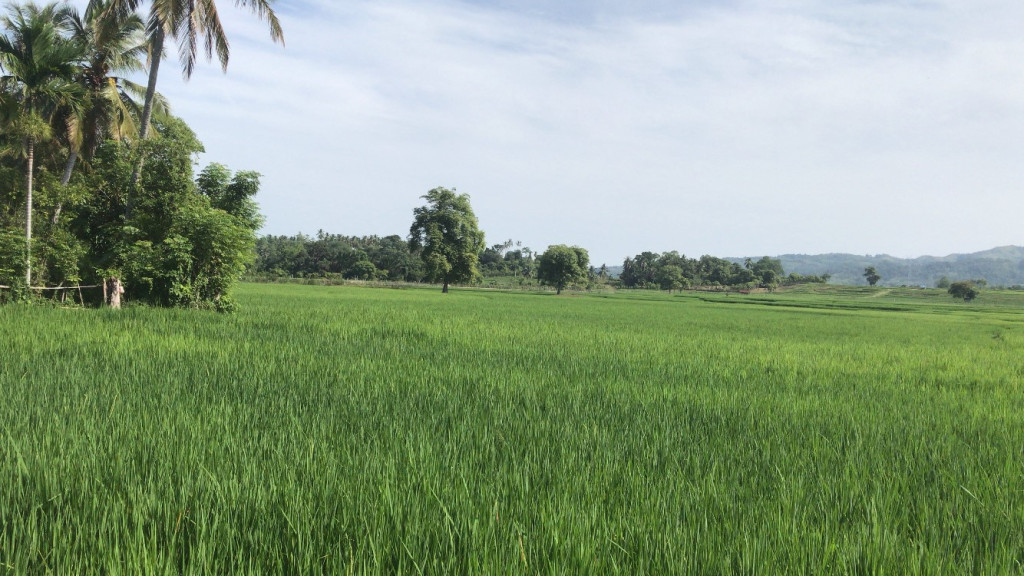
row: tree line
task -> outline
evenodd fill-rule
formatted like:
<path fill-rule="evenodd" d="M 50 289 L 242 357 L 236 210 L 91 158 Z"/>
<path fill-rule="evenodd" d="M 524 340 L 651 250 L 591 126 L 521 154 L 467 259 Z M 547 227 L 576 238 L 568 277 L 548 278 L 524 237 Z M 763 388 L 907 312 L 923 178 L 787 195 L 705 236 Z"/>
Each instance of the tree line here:
<path fill-rule="evenodd" d="M 567 287 L 590 288 L 600 284 L 628 288 L 678 290 L 693 287 L 774 288 L 780 285 L 828 282 L 829 276 L 786 275 L 780 261 L 766 256 L 756 261 L 748 259 L 742 264 L 706 255 L 697 259 L 687 258 L 674 251 L 662 253 L 645 252 L 625 259 L 620 276 L 613 278 L 604 264 L 598 270 L 590 265 L 588 252 L 579 246 L 553 245 L 541 254 L 510 240 L 487 247 L 468 195 L 444 188 L 435 188 L 424 195 L 425 205 L 415 208 L 407 242 L 397 235 L 360 237 L 329 234 L 321 231 L 315 236 L 264 236 L 257 241 L 257 258 L 250 271 L 253 276 L 267 278 L 283 277 L 437 282 L 446 293 L 450 284 L 476 282 L 487 276 L 502 276 L 520 280 L 528 279 L 554 287 L 558 293 Z"/>
<path fill-rule="evenodd" d="M 300 234 L 293 236 L 263 236 L 256 241 L 256 258 L 249 271 L 250 276 L 257 278 L 303 278 L 380 280 L 439 283 L 445 293 L 451 284 L 476 282 L 487 276 L 500 276 L 532 280 L 553 286 L 558 292 L 569 286 L 588 287 L 595 277 L 587 251 L 577 246 L 554 245 L 538 256 L 531 249 L 511 240 L 488 247 L 467 195 L 439 186 L 422 197 L 427 203 L 413 209 L 413 222 L 406 240 L 397 235 L 360 237 L 329 234 L 321 230 L 313 237 Z"/>
<path fill-rule="evenodd" d="M 299 234 L 291 236 L 264 235 L 256 240 L 256 258 L 249 270 L 249 275 L 256 278 L 312 278 L 335 279 L 379 280 L 418 282 L 424 280 L 425 272 L 420 256 L 409 249 L 408 242 L 399 235 L 379 236 L 349 236 L 327 233 L 321 230 L 314 236 Z"/>
<path fill-rule="evenodd" d="M 678 290 L 701 286 L 705 287 L 762 288 L 772 290 L 779 286 L 806 283 L 827 283 L 830 275 L 802 275 L 794 273 L 786 275 L 780 260 L 765 256 L 758 260 L 746 259 L 743 265 L 729 260 L 707 255 L 696 258 L 689 258 L 674 251 L 663 253 L 645 252 L 625 259 L 618 280 L 620 285 L 627 288 L 659 288 L 665 290 Z"/>
<path fill-rule="evenodd" d="M 265 235 L 258 238 L 255 246 L 256 258 L 248 268 L 247 275 L 255 279 L 303 278 L 423 282 L 427 275 L 419 251 L 410 249 L 408 240 L 399 235 L 377 236 L 350 236 L 328 233 L 320 229 L 315 235 Z M 508 277 L 519 279 L 535 279 L 537 256 L 530 248 L 509 240 L 483 248 L 478 257 L 478 270 L 481 278 Z"/>
<path fill-rule="evenodd" d="M 231 309 L 230 288 L 253 255 L 255 233 L 263 223 L 253 198 L 259 188 L 259 174 L 212 164 L 196 176 L 192 168 L 203 145 L 186 123 L 170 114 L 168 104 L 155 89 L 166 45 L 175 45 L 183 75 L 188 79 L 197 61 L 199 47 L 226 68 L 230 51 L 214 2 L 150 2 L 143 12 L 143 0 L 91 0 L 82 14 L 67 3 L 10 3 L 0 19 L 0 286 L 0 299 L 18 299 L 48 291 L 66 296 L 65 288 L 76 285 L 78 299 L 98 299 L 98 291 L 81 291 L 83 284 L 103 287 L 103 299 L 117 307 L 122 293 L 139 302 Z M 235 4 L 249 9 L 268 24 L 274 41 L 283 41 L 282 31 L 268 0 L 244 0 Z M 132 74 L 146 75 L 145 86 L 130 81 Z"/>

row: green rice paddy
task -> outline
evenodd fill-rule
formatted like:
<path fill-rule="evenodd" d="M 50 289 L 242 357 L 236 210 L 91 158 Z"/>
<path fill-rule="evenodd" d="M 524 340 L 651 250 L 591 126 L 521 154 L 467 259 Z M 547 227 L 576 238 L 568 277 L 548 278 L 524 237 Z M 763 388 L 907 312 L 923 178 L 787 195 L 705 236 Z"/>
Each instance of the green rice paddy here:
<path fill-rule="evenodd" d="M 90 310 L 19 306 L 0 307 L 0 574 L 1004 574 L 1024 571 L 1024 298 L 986 292 L 978 303 L 958 303 L 937 291 L 857 290 L 751 295 L 625 293 L 571 296 L 475 290 L 398 289 L 247 284 L 237 292 L 242 311 L 234 315 L 163 309 Z"/>

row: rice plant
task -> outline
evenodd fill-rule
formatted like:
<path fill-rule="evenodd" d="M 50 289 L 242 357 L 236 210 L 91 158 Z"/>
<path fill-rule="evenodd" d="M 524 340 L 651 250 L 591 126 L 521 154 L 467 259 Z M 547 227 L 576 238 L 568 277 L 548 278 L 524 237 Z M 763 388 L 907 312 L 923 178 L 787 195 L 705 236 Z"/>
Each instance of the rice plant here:
<path fill-rule="evenodd" d="M 238 315 L 144 308 L 116 311 L 0 306 L 0 574 L 354 574 L 543 573 L 708 574 L 1020 573 L 1024 559 L 1024 336 L 1020 303 L 988 307 L 900 297 L 894 302 L 819 294 L 772 295 L 756 298 L 651 294 L 555 297 L 551 294 L 278 285 L 242 285 Z"/>

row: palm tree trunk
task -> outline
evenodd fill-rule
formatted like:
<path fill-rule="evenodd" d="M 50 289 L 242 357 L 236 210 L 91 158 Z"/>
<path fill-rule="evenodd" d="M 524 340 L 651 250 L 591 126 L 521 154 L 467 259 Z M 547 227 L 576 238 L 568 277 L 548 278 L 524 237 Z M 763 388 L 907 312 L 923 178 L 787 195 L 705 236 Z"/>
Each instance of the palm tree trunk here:
<path fill-rule="evenodd" d="M 148 135 L 149 126 L 152 115 L 157 81 L 161 58 L 163 53 L 164 33 L 162 28 L 153 34 L 150 57 L 150 67 L 143 111 L 140 121 L 139 136 L 140 142 L 146 139 Z M 133 194 L 137 193 L 144 160 L 143 156 L 140 154 L 132 173 L 129 189 L 129 196 L 126 202 L 125 218 L 130 218 L 133 204 Z"/>
<path fill-rule="evenodd" d="M 162 29 L 153 34 L 150 58 L 150 67 L 144 104 L 139 131 L 139 139 L 144 140 L 148 134 L 149 124 L 152 116 L 155 93 L 159 69 L 163 51 L 164 33 Z"/>
<path fill-rule="evenodd" d="M 32 205 L 34 162 L 34 152 L 35 138 L 31 136 L 27 140 L 26 199 L 26 272 L 26 286 L 31 286 L 31 250 L 32 228 Z"/>
<path fill-rule="evenodd" d="M 77 161 L 78 154 L 76 151 L 72 150 L 66 163 L 61 182 L 62 187 L 67 187 Z M 53 226 L 57 226 L 62 209 L 63 200 L 59 200 L 55 208 L 51 221 Z"/>
<path fill-rule="evenodd" d="M 62 176 L 61 183 L 62 186 L 67 186 L 71 177 L 78 158 L 78 154 L 75 150 L 71 150 Z"/>

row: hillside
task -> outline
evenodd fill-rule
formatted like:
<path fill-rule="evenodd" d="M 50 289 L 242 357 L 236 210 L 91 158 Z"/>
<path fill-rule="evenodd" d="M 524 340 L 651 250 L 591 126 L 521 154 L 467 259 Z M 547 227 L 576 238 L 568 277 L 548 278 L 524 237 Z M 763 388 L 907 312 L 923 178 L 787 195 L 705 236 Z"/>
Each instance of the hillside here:
<path fill-rule="evenodd" d="M 778 256 L 787 274 L 793 272 L 804 275 L 831 274 L 830 284 L 857 285 L 866 284 L 862 273 L 867 266 L 874 266 L 882 279 L 879 284 L 889 286 L 921 286 L 934 287 L 937 281 L 944 276 L 951 280 L 984 279 L 992 286 L 1024 286 L 1024 246 L 1002 246 L 979 252 L 967 254 L 953 254 L 939 257 L 929 256 L 907 259 L 886 255 L 860 255 L 837 253 L 812 255 L 798 254 L 787 254 Z M 622 266 L 608 266 L 611 276 L 616 276 L 622 271 Z M 731 257 L 727 260 L 744 263 L 745 257 Z"/>
<path fill-rule="evenodd" d="M 832 274 L 830 283 L 855 285 L 865 283 L 863 272 L 865 267 L 873 265 L 882 279 L 879 284 L 890 286 L 911 285 L 934 286 L 939 279 L 945 276 L 951 280 L 984 279 L 992 286 L 1024 285 L 1024 247 L 1004 246 L 969 254 L 954 254 L 941 257 L 926 256 L 910 259 L 899 258 L 885 254 L 877 255 L 830 254 L 814 255 L 789 254 L 778 256 L 786 272 L 795 272 L 801 274 Z"/>

